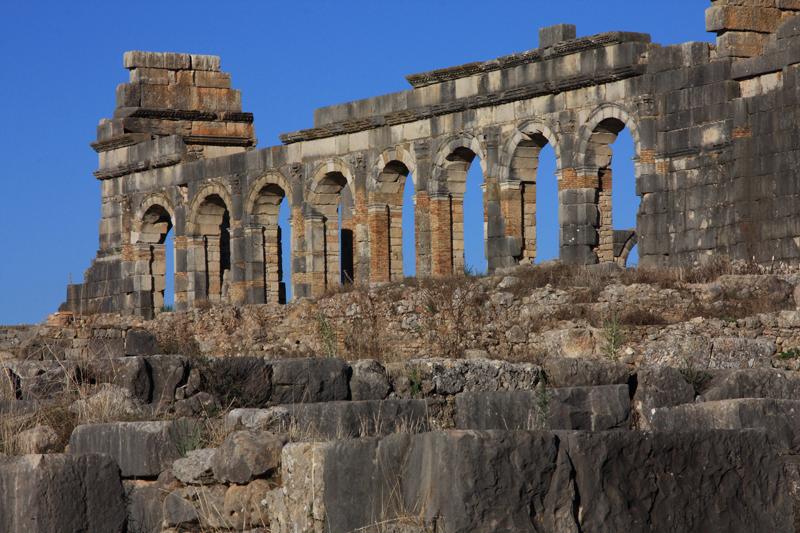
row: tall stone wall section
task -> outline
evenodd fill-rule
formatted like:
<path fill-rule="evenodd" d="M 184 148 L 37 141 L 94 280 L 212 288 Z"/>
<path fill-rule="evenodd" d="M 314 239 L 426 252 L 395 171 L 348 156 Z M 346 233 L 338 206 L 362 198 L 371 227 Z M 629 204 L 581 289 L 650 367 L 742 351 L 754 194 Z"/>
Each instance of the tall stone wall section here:
<path fill-rule="evenodd" d="M 636 243 L 642 266 L 686 265 L 718 254 L 760 262 L 795 261 L 800 257 L 797 205 L 796 65 L 800 63 L 800 2 L 789 0 L 718 0 L 705 12 L 708 30 L 717 33 L 717 42 L 659 46 L 646 34 L 614 32 L 579 38 L 574 26 L 562 25 L 541 30 L 539 48 L 491 60 L 408 76 L 413 89 L 316 110 L 313 128 L 282 135 L 283 145 L 256 150 L 251 114 L 241 112 L 239 95 L 214 56 L 131 52 L 124 57 L 132 81 L 119 87 L 115 117 L 101 122 L 94 148 L 99 151 L 103 201 L 100 250 L 83 283 L 70 286 L 63 310 L 78 313 L 111 311 L 153 316 L 163 303 L 165 234 L 175 231 L 175 308 L 186 309 L 205 301 L 227 301 L 235 304 L 281 302 L 288 282 L 296 296 L 316 296 L 343 282 L 381 282 L 402 279 L 402 206 L 405 181 L 413 179 L 417 276 L 446 276 L 464 268 L 463 206 L 467 169 L 480 161 L 483 178 L 485 248 L 490 270 L 536 260 L 535 217 L 539 152 L 549 143 L 556 152 L 561 260 L 571 263 L 624 262 Z M 615 138 L 626 128 L 634 138 L 636 191 L 640 202 L 636 228 L 614 228 L 611 223 Z M 290 205 L 292 273 L 282 273 L 279 252 L 283 238 L 276 218 L 282 200 Z"/>

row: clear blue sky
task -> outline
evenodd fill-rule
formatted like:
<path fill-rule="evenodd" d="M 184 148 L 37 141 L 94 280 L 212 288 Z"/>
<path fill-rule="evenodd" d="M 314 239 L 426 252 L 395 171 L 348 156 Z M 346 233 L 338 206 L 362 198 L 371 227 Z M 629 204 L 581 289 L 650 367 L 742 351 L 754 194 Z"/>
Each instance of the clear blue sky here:
<path fill-rule="evenodd" d="M 92 176 L 98 161 L 90 146 L 98 120 L 113 113 L 115 85 L 128 79 L 122 64 L 122 52 L 133 49 L 221 54 L 223 69 L 232 73 L 235 88 L 242 89 L 244 110 L 253 112 L 260 147 L 278 144 L 278 133 L 311 127 L 313 108 L 408 88 L 403 75 L 493 57 L 536 47 L 538 27 L 564 22 L 577 23 L 579 36 L 613 30 L 650 32 L 655 42 L 667 44 L 713 38 L 703 30 L 705 2 L 696 0 L 644 1 L 629 0 L 534 2 L 529 0 L 477 1 L 464 0 L 356 1 L 197 1 L 75 2 L 5 0 L 0 9 L 0 54 L 4 59 L 0 75 L 0 100 L 3 104 L 0 179 L 4 192 L 0 208 L 0 324 L 41 321 L 63 301 L 68 279 L 80 280 L 96 251 L 100 201 L 98 182 Z M 468 261 L 480 271 L 481 239 L 469 238 Z M 481 229 L 466 234 L 481 235 L 482 223 L 477 216 L 467 220 Z M 555 198 L 553 188 L 546 196 L 540 187 L 540 197 Z M 615 168 L 615 183 L 621 182 L 621 171 Z"/>

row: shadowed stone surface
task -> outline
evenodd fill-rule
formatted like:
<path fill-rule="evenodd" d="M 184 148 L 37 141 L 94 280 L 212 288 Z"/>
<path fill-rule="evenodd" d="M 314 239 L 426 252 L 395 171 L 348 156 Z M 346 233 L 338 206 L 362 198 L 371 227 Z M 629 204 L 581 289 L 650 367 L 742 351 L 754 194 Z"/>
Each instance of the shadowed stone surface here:
<path fill-rule="evenodd" d="M 140 422 L 123 422 L 81 425 L 75 428 L 70 438 L 70 452 L 74 454 L 91 453 L 103 453 L 111 456 L 119 465 L 123 477 L 155 477 L 175 460 L 181 457 L 194 446 L 199 439 L 200 427 L 196 421 L 189 419 L 181 419 L 174 421 Z"/>
<path fill-rule="evenodd" d="M 680 434 L 624 432 L 502 432 L 451 431 L 321 444 L 294 444 L 284 448 L 284 488 L 271 492 L 268 498 L 276 512 L 272 526 L 275 531 L 286 531 L 292 527 L 347 531 L 399 516 L 420 516 L 427 525 L 453 532 L 528 531 L 704 531 L 713 532 L 792 531 L 792 512 L 786 477 L 767 436 L 761 432 L 702 431 Z M 316 482 L 308 477 L 313 464 Z"/>
<path fill-rule="evenodd" d="M 425 400 L 375 400 L 365 401 L 330 402 L 310 404 L 297 404 L 264 409 L 234 409 L 225 418 L 225 427 L 270 430 L 282 432 L 294 431 L 301 437 L 336 439 L 384 435 L 400 431 L 416 432 L 429 430 L 428 405 Z"/>
<path fill-rule="evenodd" d="M 635 408 L 641 416 L 641 423 L 644 429 L 649 427 L 651 418 L 656 408 L 667 407 L 694 402 L 695 390 L 687 381 L 681 372 L 677 369 L 669 367 L 654 367 L 641 369 L 637 373 L 637 388 L 633 400 Z"/>
<path fill-rule="evenodd" d="M 625 429 L 629 426 L 630 404 L 627 385 L 611 385 L 595 387 L 582 387 L 547 389 L 543 391 L 524 391 L 463 393 L 456 396 L 456 427 L 460 429 L 483 430 L 517 430 L 540 429 L 563 430 L 589 430 L 598 431 L 614 429 Z"/>
<path fill-rule="evenodd" d="M 16 457 L 0 457 L 0 531 L 7 533 L 25 533 L 36 532 L 71 533 L 80 531 L 113 533 L 125 531 L 126 514 L 124 492 L 117 466 L 111 458 L 98 455 L 31 455 Z"/>
<path fill-rule="evenodd" d="M 272 362 L 273 371 L 272 378 L 272 404 L 310 403 L 343 400 L 349 399 L 350 394 L 348 385 L 349 377 L 349 366 L 343 360 L 332 358 L 326 359 L 294 359 L 280 360 Z"/>
<path fill-rule="evenodd" d="M 689 432 L 707 429 L 726 429 L 733 430 L 753 428 L 765 430 L 779 446 L 796 453 L 800 450 L 800 401 L 794 400 L 757 399 L 753 398 L 713 401 L 684 405 L 654 410 L 651 420 L 652 431 L 671 432 Z"/>

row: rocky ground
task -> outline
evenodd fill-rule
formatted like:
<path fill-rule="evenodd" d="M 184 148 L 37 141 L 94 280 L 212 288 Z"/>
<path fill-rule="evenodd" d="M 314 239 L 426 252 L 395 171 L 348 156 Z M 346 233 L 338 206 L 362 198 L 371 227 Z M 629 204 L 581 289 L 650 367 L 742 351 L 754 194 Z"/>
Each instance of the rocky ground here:
<path fill-rule="evenodd" d="M 721 263 L 690 271 L 526 266 L 488 277 L 460 277 L 346 290 L 315 301 L 301 301 L 288 306 L 212 307 L 188 313 L 164 313 L 149 323 L 118 316 L 54 317 L 44 325 L 0 328 L 0 531 L 396 531 L 795 531 L 800 517 L 800 320 L 795 295 L 800 278 L 797 271 Z"/>

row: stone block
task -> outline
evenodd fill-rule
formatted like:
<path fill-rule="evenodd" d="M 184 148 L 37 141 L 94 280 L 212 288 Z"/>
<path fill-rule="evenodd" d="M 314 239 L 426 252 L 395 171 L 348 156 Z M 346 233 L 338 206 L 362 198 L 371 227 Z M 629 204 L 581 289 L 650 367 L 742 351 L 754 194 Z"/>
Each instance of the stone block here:
<path fill-rule="evenodd" d="M 430 426 L 428 418 L 429 407 L 425 400 L 390 400 L 352 401 L 344 401 L 298 404 L 262 409 L 234 409 L 225 417 L 225 426 L 231 429 L 244 428 L 255 430 L 267 430 L 277 433 L 287 433 L 292 432 L 309 439 L 334 439 L 372 437 L 401 431 L 406 432 L 418 432 L 428 430 Z"/>
<path fill-rule="evenodd" d="M 124 492 L 117 466 L 110 457 L 99 455 L 53 455 L 30 455 L 15 457 L 0 457 L 0 530 L 8 533 L 93 531 L 113 533 L 126 531 L 126 514 Z"/>
<path fill-rule="evenodd" d="M 70 454 L 103 453 L 111 456 L 119 465 L 122 477 L 155 478 L 165 469 L 172 466 L 173 461 L 180 458 L 194 446 L 199 437 L 200 427 L 197 421 L 189 419 L 182 419 L 174 421 L 142 422 L 123 422 L 80 425 L 75 428 L 70 438 Z"/>
<path fill-rule="evenodd" d="M 543 369 L 546 374 L 548 386 L 557 388 L 568 387 L 583 387 L 628 384 L 631 372 L 627 365 L 608 361 L 577 358 L 551 357 L 544 360 Z"/>
<path fill-rule="evenodd" d="M 708 372 L 708 381 L 704 386 L 699 400 L 708 401 L 743 398 L 763 398 L 792 400 L 800 398 L 800 373 L 770 369 L 737 369 L 735 370 L 717 370 Z"/>
<path fill-rule="evenodd" d="M 652 431 L 671 432 L 690 432 L 711 429 L 731 430 L 754 429 L 761 429 L 771 436 L 780 449 L 797 453 L 800 449 L 800 400 L 757 399 L 750 398 L 713 401 L 655 409 L 650 417 Z"/>
<path fill-rule="evenodd" d="M 143 329 L 135 328 L 127 331 L 125 339 L 125 356 L 147 356 L 157 354 L 158 347 L 155 335 Z"/>
<path fill-rule="evenodd" d="M 271 363 L 273 368 L 272 383 L 272 396 L 271 403 L 275 405 L 284 404 L 325 402 L 329 401 L 346 400 L 350 398 L 349 383 L 350 366 L 340 359 L 332 358 L 309 358 L 305 359 L 296 359 L 278 360 Z"/>
<path fill-rule="evenodd" d="M 191 68 L 191 63 L 189 54 L 162 52 L 130 51 L 124 53 L 123 58 L 123 64 L 125 69 L 148 68 L 152 68 L 176 70 L 187 69 Z"/>
<path fill-rule="evenodd" d="M 577 35 L 576 26 L 571 24 L 560 24 L 556 25 L 545 27 L 539 29 L 539 48 L 546 48 L 562 42 L 576 39 Z"/>
<path fill-rule="evenodd" d="M 560 388 L 542 388 L 536 391 L 525 391 L 462 393 L 456 396 L 456 428 L 476 430 L 530 430 L 535 429 L 600 431 L 616 429 L 625 429 L 629 426 L 630 404 L 627 385 L 609 385 L 607 386 Z"/>
<path fill-rule="evenodd" d="M 791 500 L 781 460 L 773 453 L 768 436 L 758 432 L 703 431 L 681 434 L 624 432 L 450 431 L 322 443 L 290 444 L 283 449 L 282 487 L 266 496 L 272 514 L 272 530 L 295 527 L 304 531 L 350 531 L 406 516 L 411 508 L 420 525 L 447 531 L 625 531 L 640 523 L 645 531 L 655 524 L 663 531 L 791 531 Z"/>
<path fill-rule="evenodd" d="M 378 361 L 372 360 L 361 360 L 352 363 L 352 376 L 350 380 L 350 387 L 352 400 L 356 401 L 361 400 L 381 400 L 387 397 L 391 389 L 385 368 Z"/>
<path fill-rule="evenodd" d="M 639 421 L 643 429 L 649 428 L 651 419 L 656 409 L 690 403 L 694 402 L 696 391 L 679 370 L 671 367 L 653 367 L 640 369 L 637 373 L 637 383 L 636 392 L 633 399 L 634 407 L 639 415 Z"/>
<path fill-rule="evenodd" d="M 175 460 L 172 467 L 172 473 L 177 479 L 186 484 L 195 484 L 200 485 L 214 483 L 213 466 L 213 461 L 216 449 L 198 449 L 187 452 L 185 457 Z"/>
<path fill-rule="evenodd" d="M 286 437 L 273 435 L 272 433 L 247 430 L 231 433 L 212 457 L 211 464 L 214 476 L 220 483 L 229 483 L 244 484 L 275 470 L 280 467 L 281 452 L 286 442 Z"/>
<path fill-rule="evenodd" d="M 212 71 L 216 72 L 220 70 L 221 66 L 220 56 L 191 54 L 190 56 L 191 64 L 191 68 L 196 71 Z"/>

